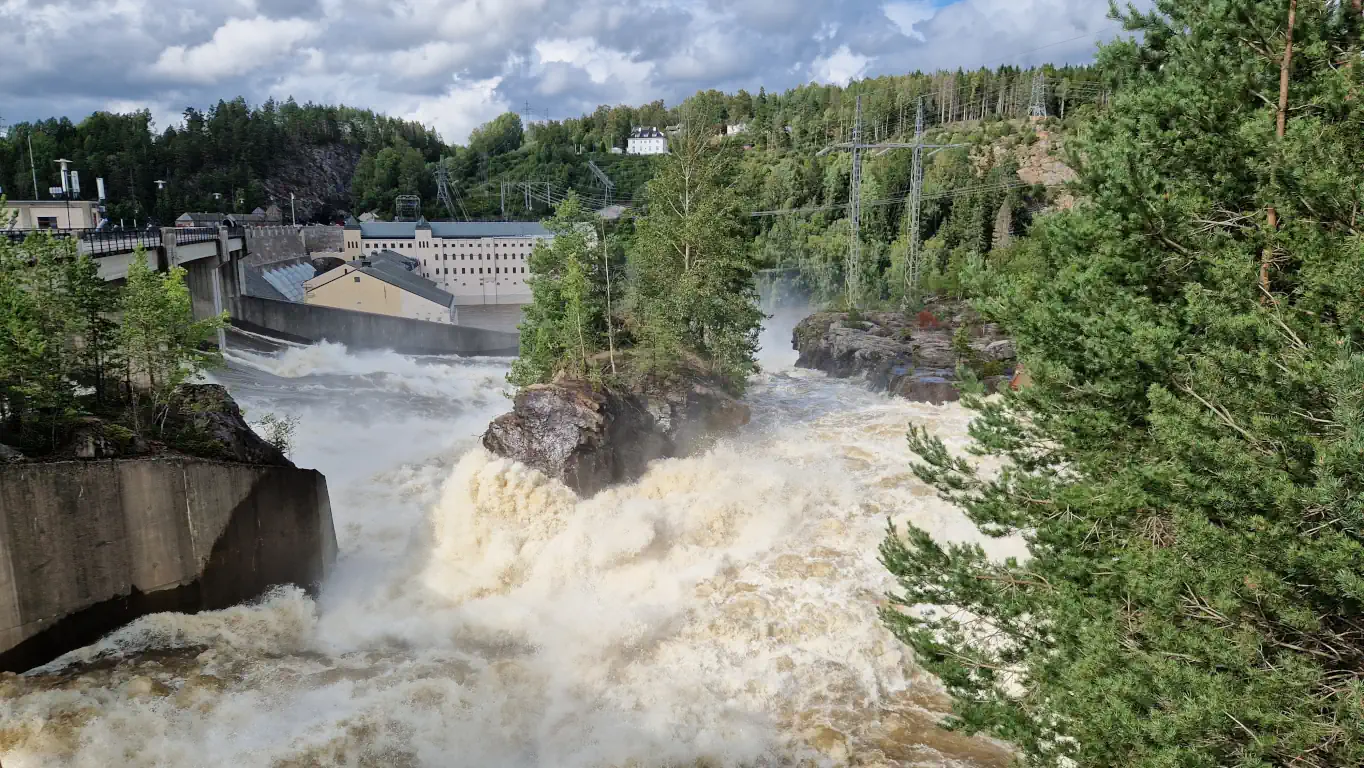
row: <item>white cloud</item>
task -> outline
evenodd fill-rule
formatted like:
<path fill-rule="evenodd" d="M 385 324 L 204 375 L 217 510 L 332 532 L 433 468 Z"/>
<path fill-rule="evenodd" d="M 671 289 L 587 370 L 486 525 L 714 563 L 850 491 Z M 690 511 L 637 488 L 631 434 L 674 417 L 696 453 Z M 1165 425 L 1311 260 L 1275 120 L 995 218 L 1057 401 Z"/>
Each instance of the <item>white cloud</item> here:
<path fill-rule="evenodd" d="M 503 79 L 497 77 L 478 81 L 467 82 L 456 79 L 443 94 L 434 98 L 422 99 L 404 109 L 395 110 L 397 115 L 435 127 L 447 140 L 456 139 L 463 142 L 474 128 L 511 109 L 510 104 L 497 90 Z"/>
<path fill-rule="evenodd" d="M 433 122 L 447 141 L 464 142 L 470 129 L 509 107 L 520 109 L 528 99 L 535 113 L 561 118 L 589 112 L 599 104 L 640 104 L 660 98 L 673 105 L 701 88 L 779 91 L 809 80 L 843 84 L 852 78 L 942 68 L 1084 61 L 1092 52 L 1096 34 L 1028 53 L 1036 47 L 1112 27 L 1101 0 L 800 0 L 202 0 L 0 0 L 0 109 L 8 122 L 66 114 L 75 119 L 104 106 L 151 107 L 160 127 L 188 106 L 204 108 L 239 95 L 256 104 L 268 97 L 349 104 Z"/>
<path fill-rule="evenodd" d="M 847 45 L 843 45 L 827 56 L 816 59 L 809 67 L 810 77 L 817 82 L 844 85 L 853 79 L 862 76 L 866 71 L 871 58 L 852 52 Z"/>
<path fill-rule="evenodd" d="M 258 16 L 250 19 L 232 18 L 218 28 L 208 42 L 190 48 L 180 45 L 165 48 L 151 68 L 152 72 L 172 80 L 185 82 L 210 83 L 225 77 L 242 75 L 272 63 L 294 52 L 295 46 L 314 37 L 317 31 L 312 23 L 303 19 L 273 20 Z"/>
<path fill-rule="evenodd" d="M 930 0 L 902 0 L 897 2 L 887 2 L 882 7 L 883 12 L 896 26 L 903 35 L 923 41 L 925 37 L 915 26 L 930 19 L 936 14 L 936 9 Z"/>

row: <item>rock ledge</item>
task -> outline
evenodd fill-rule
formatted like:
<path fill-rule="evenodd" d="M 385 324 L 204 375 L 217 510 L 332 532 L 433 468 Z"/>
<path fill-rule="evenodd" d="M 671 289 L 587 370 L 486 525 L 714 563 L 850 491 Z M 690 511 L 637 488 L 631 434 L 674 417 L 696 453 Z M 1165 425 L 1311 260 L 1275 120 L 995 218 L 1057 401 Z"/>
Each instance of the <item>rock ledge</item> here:
<path fill-rule="evenodd" d="M 666 383 L 652 382 L 627 390 L 567 378 L 525 388 L 516 396 L 513 410 L 492 421 L 482 438 L 483 446 L 497 455 L 518 460 L 564 482 L 581 496 L 590 496 L 608 486 L 638 479 L 653 459 L 688 455 L 704 449 L 715 437 L 748 423 L 750 416 L 749 408 L 705 377 L 686 376 Z"/>

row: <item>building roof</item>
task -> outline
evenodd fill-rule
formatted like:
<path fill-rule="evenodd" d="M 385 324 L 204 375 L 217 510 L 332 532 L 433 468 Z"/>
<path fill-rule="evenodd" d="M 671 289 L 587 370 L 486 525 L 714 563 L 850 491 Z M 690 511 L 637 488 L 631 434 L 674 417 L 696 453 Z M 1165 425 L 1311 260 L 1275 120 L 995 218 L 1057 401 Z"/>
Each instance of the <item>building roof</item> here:
<path fill-rule="evenodd" d="M 226 214 L 213 212 L 184 212 L 175 221 L 180 221 L 200 223 L 220 223 L 226 218 Z"/>
<path fill-rule="evenodd" d="M 280 267 L 266 267 L 261 270 L 261 277 L 289 300 L 296 302 L 304 302 L 305 290 L 304 283 L 318 274 L 310 262 L 302 262 Z"/>
<path fill-rule="evenodd" d="M 633 139 L 654 138 L 665 138 L 664 133 L 655 127 L 645 127 L 641 126 L 632 128 L 629 138 Z"/>
<path fill-rule="evenodd" d="M 550 236 L 550 232 L 539 222 L 438 222 L 429 223 L 433 236 L 440 238 L 530 237 L 535 236 Z M 415 237 L 418 222 L 360 222 L 359 227 L 364 238 L 384 238 L 399 239 Z"/>
<path fill-rule="evenodd" d="M 391 251 L 382 251 L 375 255 L 381 257 L 355 261 L 350 264 L 363 264 L 355 270 L 381 280 L 408 292 L 448 308 L 454 305 L 455 296 L 441 289 L 432 281 L 412 271 L 408 266 L 415 266 L 415 261 Z"/>
<path fill-rule="evenodd" d="M 244 269 L 245 280 L 245 294 L 249 296 L 285 301 L 291 300 L 268 281 L 264 277 L 259 269 L 253 268 Z"/>
<path fill-rule="evenodd" d="M 416 223 L 416 229 L 432 229 L 430 224 L 423 216 L 418 219 Z"/>
<path fill-rule="evenodd" d="M 344 229 L 361 229 L 360 222 L 353 215 L 346 217 L 344 225 Z"/>

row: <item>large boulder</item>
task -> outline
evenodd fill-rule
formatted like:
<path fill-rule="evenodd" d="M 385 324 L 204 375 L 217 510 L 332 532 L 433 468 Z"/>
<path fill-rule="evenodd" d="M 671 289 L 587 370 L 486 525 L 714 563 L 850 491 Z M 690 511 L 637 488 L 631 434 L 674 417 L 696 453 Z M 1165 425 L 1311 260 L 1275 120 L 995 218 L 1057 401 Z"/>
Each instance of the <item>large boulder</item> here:
<path fill-rule="evenodd" d="M 749 409 L 712 382 L 694 378 L 683 378 L 668 382 L 650 382 L 630 390 L 595 385 L 575 378 L 524 388 L 515 398 L 513 410 L 491 422 L 481 441 L 494 454 L 514 459 L 560 480 L 581 495 L 590 496 L 608 486 L 639 478 L 653 459 L 686 455 L 704 449 L 716 436 L 748 423 Z"/>
<path fill-rule="evenodd" d="M 223 386 L 215 384 L 186 384 L 177 389 L 171 401 L 166 430 L 174 435 L 170 441 L 175 447 L 193 455 L 251 464 L 294 466 L 281 450 L 259 436 L 246 422 L 238 406 Z"/>
<path fill-rule="evenodd" d="M 960 399 L 958 368 L 964 364 L 977 369 L 990 392 L 999 388 L 1013 372 L 1014 347 L 996 325 L 985 323 L 965 305 L 945 302 L 933 305 L 913 316 L 897 312 L 844 313 L 830 312 L 814 313 L 796 326 L 792 341 L 799 354 L 796 366 L 823 371 L 836 378 L 864 378 L 873 389 L 920 402 L 939 404 Z M 963 325 L 970 330 L 969 351 L 963 355 L 952 340 Z"/>

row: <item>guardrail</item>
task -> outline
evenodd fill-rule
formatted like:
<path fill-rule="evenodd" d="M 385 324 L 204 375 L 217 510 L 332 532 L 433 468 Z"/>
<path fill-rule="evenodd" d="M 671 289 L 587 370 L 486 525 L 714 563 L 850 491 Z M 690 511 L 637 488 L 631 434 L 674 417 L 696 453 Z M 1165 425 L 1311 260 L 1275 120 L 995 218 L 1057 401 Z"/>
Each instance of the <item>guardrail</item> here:
<path fill-rule="evenodd" d="M 210 227 L 181 227 L 175 229 L 175 239 L 177 245 L 183 245 L 195 243 L 212 241 L 218 239 L 219 228 L 215 226 Z"/>
<path fill-rule="evenodd" d="M 155 248 L 161 245 L 161 230 L 106 230 L 84 229 L 65 230 L 61 229 L 42 229 L 40 230 L 6 230 L 0 233 L 12 242 L 21 242 L 31 235 L 43 234 L 60 239 L 75 239 L 81 242 L 84 251 L 92 255 L 104 255 L 114 253 L 131 252 L 139 246 L 146 248 Z"/>

